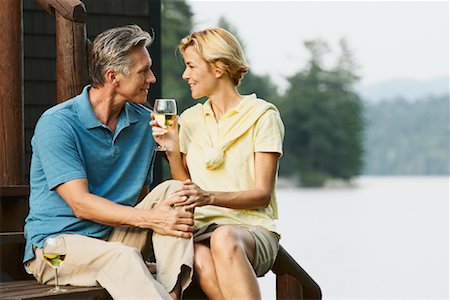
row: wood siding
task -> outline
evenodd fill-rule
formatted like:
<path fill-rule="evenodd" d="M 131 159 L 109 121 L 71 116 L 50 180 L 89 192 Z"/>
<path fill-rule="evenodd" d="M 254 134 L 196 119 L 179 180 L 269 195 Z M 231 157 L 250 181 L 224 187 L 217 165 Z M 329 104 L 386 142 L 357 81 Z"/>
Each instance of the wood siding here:
<path fill-rule="evenodd" d="M 25 182 L 29 182 L 29 169 L 31 154 L 31 140 L 36 122 L 45 110 L 56 104 L 56 67 L 55 63 L 56 53 L 55 18 L 50 15 L 33 0 L 23 0 L 24 68 L 24 100 L 25 110 L 24 114 L 25 128 Z M 87 11 L 87 37 L 92 41 L 98 33 L 110 28 L 130 24 L 136 24 L 151 33 L 151 28 L 156 26 L 150 21 L 150 7 L 152 7 L 152 0 L 83 0 Z"/>

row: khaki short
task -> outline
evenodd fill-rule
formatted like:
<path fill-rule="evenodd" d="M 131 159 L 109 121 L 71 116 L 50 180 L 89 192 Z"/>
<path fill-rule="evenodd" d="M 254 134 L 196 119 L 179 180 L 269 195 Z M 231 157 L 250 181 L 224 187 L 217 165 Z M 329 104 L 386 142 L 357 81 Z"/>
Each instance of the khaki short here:
<path fill-rule="evenodd" d="M 270 231 L 260 226 L 242 225 L 235 225 L 233 226 L 243 227 L 252 235 L 255 242 L 255 257 L 252 265 L 256 275 L 259 277 L 263 276 L 270 270 L 274 263 L 279 249 L 279 240 L 280 236 L 276 233 Z M 194 242 L 199 242 L 208 240 L 212 234 L 213 231 L 221 225 L 215 224 L 211 224 L 200 228 L 194 231 Z"/>

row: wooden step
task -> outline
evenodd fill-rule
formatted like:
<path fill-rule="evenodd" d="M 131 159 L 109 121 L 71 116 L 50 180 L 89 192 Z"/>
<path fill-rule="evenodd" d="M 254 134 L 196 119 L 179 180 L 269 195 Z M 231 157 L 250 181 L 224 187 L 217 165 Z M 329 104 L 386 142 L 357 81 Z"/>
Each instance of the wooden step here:
<path fill-rule="evenodd" d="M 9 300 L 16 299 L 81 299 L 94 300 L 112 299 L 108 292 L 103 287 L 82 287 L 64 286 L 64 289 L 67 289 L 67 292 L 61 293 L 52 293 L 48 291 L 53 287 L 50 285 L 43 285 L 39 284 L 34 280 L 27 280 L 25 281 L 1 282 L 0 285 L 0 291 L 1 299 Z"/>

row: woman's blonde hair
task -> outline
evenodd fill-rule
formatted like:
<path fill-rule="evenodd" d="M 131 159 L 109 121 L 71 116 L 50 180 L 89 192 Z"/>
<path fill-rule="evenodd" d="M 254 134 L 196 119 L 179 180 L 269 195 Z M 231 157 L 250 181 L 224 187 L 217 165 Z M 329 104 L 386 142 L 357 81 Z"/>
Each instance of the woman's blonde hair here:
<path fill-rule="evenodd" d="M 178 47 L 179 51 L 183 56 L 185 51 L 188 47 L 192 46 L 203 59 L 214 66 L 219 68 L 224 67 L 223 71 L 228 75 L 236 86 L 238 86 L 245 73 L 248 71 L 248 65 L 244 57 L 243 51 L 237 39 L 229 32 L 222 28 L 211 28 L 195 32 L 182 39 Z"/>

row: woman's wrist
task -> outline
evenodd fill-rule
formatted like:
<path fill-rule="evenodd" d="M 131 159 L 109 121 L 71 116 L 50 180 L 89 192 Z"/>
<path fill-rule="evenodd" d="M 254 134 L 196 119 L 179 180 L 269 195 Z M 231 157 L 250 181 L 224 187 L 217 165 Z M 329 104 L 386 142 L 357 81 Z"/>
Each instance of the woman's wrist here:
<path fill-rule="evenodd" d="M 203 197 L 205 200 L 205 204 L 203 205 L 214 205 L 214 200 L 213 202 L 214 196 L 213 198 L 213 193 L 207 191 L 203 191 L 204 195 L 203 193 Z"/>
<path fill-rule="evenodd" d="M 166 151 L 166 155 L 169 160 L 174 159 L 181 159 L 181 153 L 179 148 L 178 147 L 176 148 L 170 148 L 170 149 Z"/>

